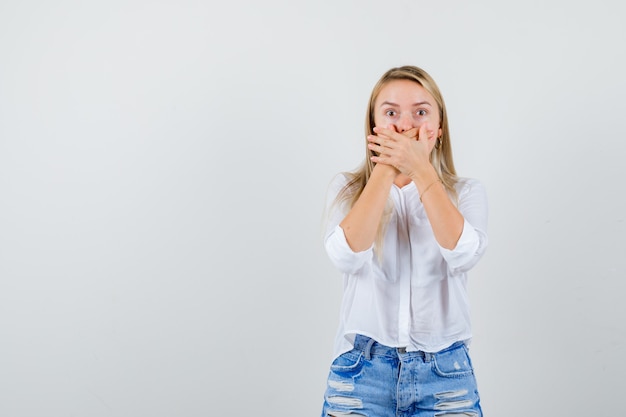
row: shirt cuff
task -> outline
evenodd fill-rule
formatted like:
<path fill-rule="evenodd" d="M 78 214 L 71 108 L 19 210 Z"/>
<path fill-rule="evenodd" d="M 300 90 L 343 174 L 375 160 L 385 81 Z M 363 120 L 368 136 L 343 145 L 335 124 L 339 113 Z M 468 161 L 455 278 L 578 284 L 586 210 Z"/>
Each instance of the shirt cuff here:
<path fill-rule="evenodd" d="M 482 234 L 466 221 L 464 219 L 464 224 L 462 233 L 454 249 L 449 250 L 440 246 L 440 250 L 442 255 L 446 261 L 451 271 L 466 271 L 472 268 L 478 261 L 481 257 L 486 247 L 486 235 Z"/>
<path fill-rule="evenodd" d="M 359 252 L 355 252 L 350 248 L 343 230 L 338 224 L 328 237 L 325 244 L 327 252 L 332 262 L 341 272 L 348 273 L 355 273 L 366 263 L 372 259 L 373 251 L 373 244 L 366 250 Z"/>

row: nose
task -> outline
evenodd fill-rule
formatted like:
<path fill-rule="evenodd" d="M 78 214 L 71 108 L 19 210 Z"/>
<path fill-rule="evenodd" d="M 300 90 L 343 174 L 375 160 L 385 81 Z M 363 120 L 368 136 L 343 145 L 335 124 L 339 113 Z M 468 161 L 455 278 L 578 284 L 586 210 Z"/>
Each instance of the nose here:
<path fill-rule="evenodd" d="M 397 121 L 396 127 L 399 133 L 400 132 L 401 133 L 411 129 L 414 127 L 413 123 L 413 119 L 409 113 L 405 112 L 403 112 Z"/>

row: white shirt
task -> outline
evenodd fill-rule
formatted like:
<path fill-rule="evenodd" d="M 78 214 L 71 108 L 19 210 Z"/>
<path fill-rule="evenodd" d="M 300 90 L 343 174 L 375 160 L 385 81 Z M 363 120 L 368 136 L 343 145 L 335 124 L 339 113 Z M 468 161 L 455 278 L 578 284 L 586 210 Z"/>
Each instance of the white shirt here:
<path fill-rule="evenodd" d="M 368 336 L 385 345 L 429 352 L 436 352 L 458 341 L 470 341 L 471 329 L 467 288 L 467 273 L 481 258 L 487 246 L 487 199 L 484 187 L 477 180 L 460 179 L 456 186 L 459 198 L 458 208 L 464 219 L 464 228 L 454 250 L 445 249 L 437 243 L 414 182 L 400 188 L 393 184 L 389 197 L 393 203 L 393 211 L 385 232 L 381 263 L 373 247 L 361 252 L 352 251 L 339 224 L 347 213 L 345 208 L 331 204 L 347 181 L 345 175 L 338 175 L 331 183 L 328 196 L 329 217 L 324 241 L 326 250 L 331 261 L 343 275 L 344 290 L 340 313 L 340 320 L 334 347 L 334 357 L 352 349 L 355 334 Z"/>

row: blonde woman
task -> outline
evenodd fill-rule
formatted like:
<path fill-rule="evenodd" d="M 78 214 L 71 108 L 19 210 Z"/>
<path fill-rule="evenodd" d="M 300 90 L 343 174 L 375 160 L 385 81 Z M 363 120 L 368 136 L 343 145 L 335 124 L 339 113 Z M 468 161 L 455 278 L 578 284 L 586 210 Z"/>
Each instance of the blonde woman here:
<path fill-rule="evenodd" d="M 487 203 L 485 190 L 479 181 L 457 177 L 453 163 L 446 110 L 443 98 L 434 80 L 422 69 L 410 65 L 388 70 L 372 89 L 366 117 L 366 158 L 361 168 L 354 172 L 339 174 L 329 188 L 328 221 L 324 244 L 331 261 L 343 275 L 344 291 L 334 352 L 321 416 L 433 416 L 445 415 L 482 416 L 474 371 L 467 351 L 472 336 L 467 291 L 467 273 L 481 258 L 487 246 Z"/>

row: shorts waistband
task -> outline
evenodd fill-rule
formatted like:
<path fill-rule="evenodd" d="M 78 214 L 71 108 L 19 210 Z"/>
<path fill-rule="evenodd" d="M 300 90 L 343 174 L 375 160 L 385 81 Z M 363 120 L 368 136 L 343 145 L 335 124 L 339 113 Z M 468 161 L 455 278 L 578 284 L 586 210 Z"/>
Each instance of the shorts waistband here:
<path fill-rule="evenodd" d="M 411 351 L 407 351 L 405 347 L 392 347 L 381 344 L 373 339 L 363 335 L 357 334 L 354 343 L 354 348 L 362 351 L 368 360 L 371 358 L 371 355 L 380 355 L 396 357 L 406 354 L 420 356 L 428 363 L 436 354 L 452 350 L 461 347 L 465 343 L 461 341 L 458 341 L 438 352 Z"/>

